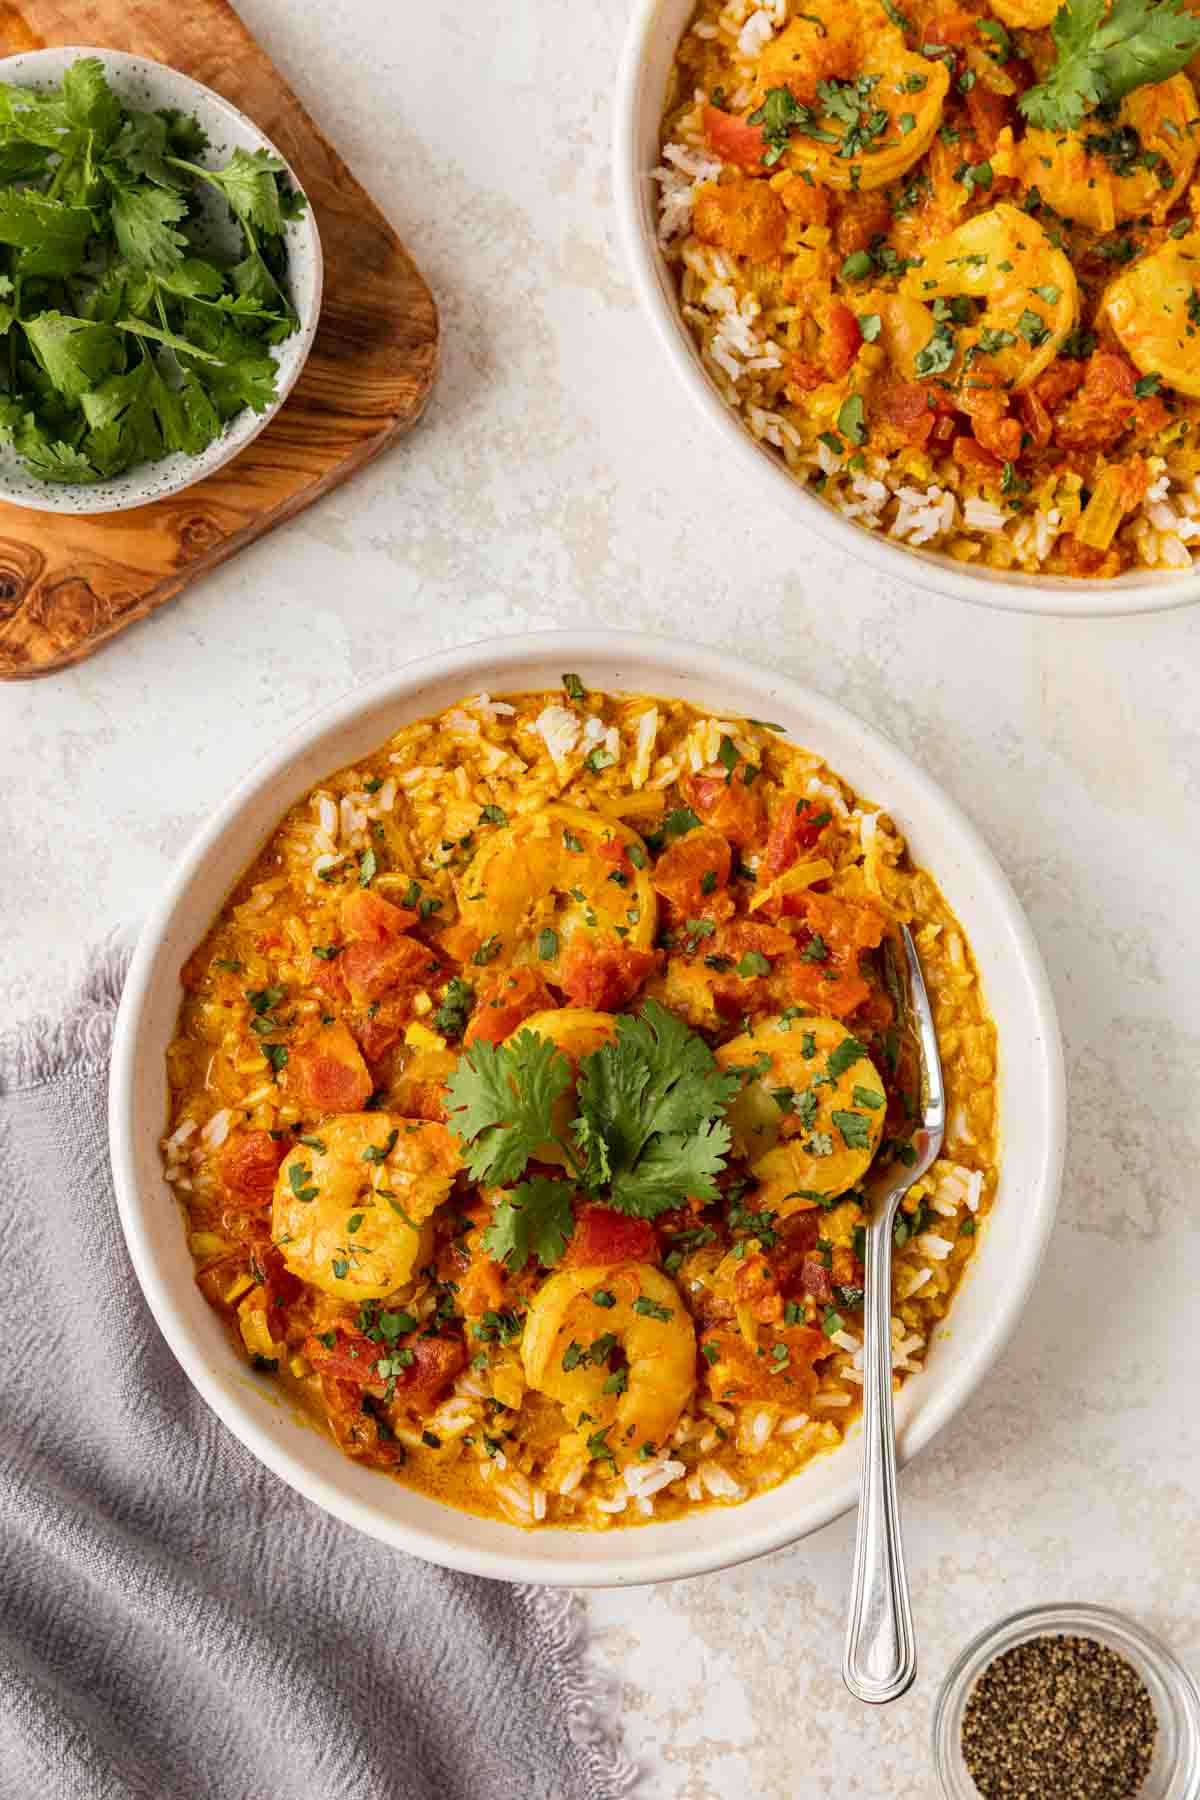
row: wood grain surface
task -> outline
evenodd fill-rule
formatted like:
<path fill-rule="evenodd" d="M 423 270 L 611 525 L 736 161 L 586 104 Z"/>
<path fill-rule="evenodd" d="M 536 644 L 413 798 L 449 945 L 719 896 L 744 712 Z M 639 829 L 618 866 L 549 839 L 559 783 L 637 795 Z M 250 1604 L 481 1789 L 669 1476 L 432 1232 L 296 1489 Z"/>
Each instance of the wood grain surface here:
<path fill-rule="evenodd" d="M 18 8 L 0 1 L 0 55 L 45 46 L 80 44 L 117 49 L 167 62 L 217 91 L 252 118 L 290 161 L 315 211 L 326 264 L 320 329 L 298 385 L 271 424 L 231 463 L 186 492 L 125 513 L 77 517 L 0 504 L 0 679 L 38 677 L 74 663 L 178 593 L 183 587 L 351 475 L 421 417 L 437 370 L 439 322 L 432 297 L 410 254 L 225 0 L 27 0 Z"/>

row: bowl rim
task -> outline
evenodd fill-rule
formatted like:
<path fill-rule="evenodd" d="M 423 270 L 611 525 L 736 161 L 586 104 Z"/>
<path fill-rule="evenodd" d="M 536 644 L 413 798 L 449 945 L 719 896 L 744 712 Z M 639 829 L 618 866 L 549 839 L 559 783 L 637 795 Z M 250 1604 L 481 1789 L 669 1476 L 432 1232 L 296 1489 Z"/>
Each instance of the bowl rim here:
<path fill-rule="evenodd" d="M 635 0 L 626 30 L 617 73 L 612 122 L 612 181 L 619 236 L 639 304 L 669 362 L 695 406 L 720 434 L 731 457 L 803 525 L 830 544 L 884 575 L 972 604 L 1035 615 L 1081 618 L 1125 616 L 1178 609 L 1200 600 L 1200 565 L 1187 575 L 1147 570 L 1108 581 L 978 572 L 938 554 L 902 545 L 852 522 L 800 486 L 771 451 L 754 440 L 746 426 L 721 397 L 703 367 L 668 292 L 666 270 L 658 245 L 649 193 L 649 173 L 639 161 L 639 134 L 644 108 L 652 102 L 660 117 L 662 97 L 647 94 L 647 49 L 660 31 L 664 0 Z"/>
<path fill-rule="evenodd" d="M 324 292 L 324 253 L 312 199 L 292 164 L 256 121 L 212 88 L 162 59 L 101 46 L 72 44 L 41 46 L 0 56 L 0 82 L 7 84 L 7 72 L 15 62 L 35 70 L 38 61 L 95 56 L 108 68 L 150 67 L 164 70 L 203 98 L 203 103 L 247 131 L 282 162 L 291 181 L 309 200 L 302 221 L 313 266 L 313 293 L 307 317 L 302 317 L 294 335 L 277 348 L 289 350 L 286 366 L 282 357 L 276 358 L 277 383 L 275 399 L 261 415 L 246 407 L 197 458 L 176 451 L 172 456 L 185 458 L 177 479 L 150 495 L 125 491 L 141 467 L 161 467 L 169 458 L 147 465 L 137 465 L 120 475 L 86 486 L 88 496 L 104 496 L 95 506 L 70 507 L 54 501 L 55 484 L 47 484 L 46 496 L 9 490 L 0 474 L 0 497 L 5 503 L 63 517 L 98 517 L 175 499 L 224 468 L 260 435 L 283 407 L 304 370 L 319 326 Z"/>
<path fill-rule="evenodd" d="M 159 1328 L 193 1385 L 238 1439 L 288 1485 L 335 1516 L 382 1541 L 442 1565 L 493 1578 L 574 1586 L 619 1586 L 691 1576 L 748 1561 L 794 1542 L 849 1510 L 857 1499 L 858 1457 L 847 1458 L 845 1478 L 834 1492 L 790 1517 L 751 1528 L 733 1521 L 719 1543 L 666 1550 L 635 1570 L 589 1545 L 595 1534 L 579 1532 L 569 1560 L 554 1560 L 533 1548 L 537 1535 L 510 1527 L 513 1545 L 503 1550 L 446 1540 L 438 1531 L 388 1515 L 307 1467 L 266 1432 L 243 1403 L 235 1384 L 241 1365 L 212 1367 L 176 1309 L 168 1276 L 156 1261 L 143 1220 L 162 1197 L 141 1191 L 135 1118 L 141 1034 L 162 948 L 180 902 L 228 831 L 248 812 L 261 813 L 260 841 L 277 820 L 291 764 L 323 739 L 379 706 L 408 704 L 432 683 L 454 679 L 462 691 L 505 692 L 521 669 L 552 655 L 566 668 L 622 658 L 634 673 L 666 674 L 672 665 L 715 692 L 736 679 L 806 713 L 814 733 L 851 730 L 868 751 L 899 767 L 915 807 L 956 836 L 970 860 L 972 874 L 996 911 L 1038 1041 L 1043 1045 L 1038 1093 L 1045 1134 L 1024 1201 L 1026 1212 L 1021 1273 L 991 1312 L 969 1357 L 962 1355 L 904 1428 L 901 1462 L 917 1454 L 965 1403 L 1014 1331 L 1040 1267 L 1055 1216 L 1065 1148 L 1066 1092 L 1061 1040 L 1051 987 L 1031 927 L 999 864 L 975 827 L 925 771 L 872 725 L 809 686 L 720 651 L 631 631 L 561 630 L 477 640 L 410 661 L 338 697 L 297 725 L 249 771 L 195 833 L 146 918 L 128 971 L 114 1035 L 109 1090 L 110 1154 L 121 1224 L 134 1270 Z M 612 1533 L 601 1540 L 615 1550 L 630 1533 Z"/>

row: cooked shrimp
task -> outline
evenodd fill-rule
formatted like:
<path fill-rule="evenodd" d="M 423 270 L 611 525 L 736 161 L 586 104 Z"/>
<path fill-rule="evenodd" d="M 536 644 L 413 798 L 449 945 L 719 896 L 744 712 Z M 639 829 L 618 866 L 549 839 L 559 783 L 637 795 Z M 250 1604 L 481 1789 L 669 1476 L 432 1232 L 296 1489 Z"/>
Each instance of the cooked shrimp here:
<path fill-rule="evenodd" d="M 1179 392 L 1200 399 L 1200 230 L 1179 239 L 1167 238 L 1156 251 L 1139 259 L 1108 286 L 1100 305 L 1122 347 L 1141 374 L 1156 373 Z"/>
<path fill-rule="evenodd" d="M 773 1017 L 761 1020 L 752 1031 L 723 1045 L 715 1054 L 719 1067 L 755 1070 L 726 1112 L 736 1152 L 747 1158 L 761 1187 L 755 1204 L 784 1216 L 806 1209 L 817 1198 L 835 1197 L 853 1187 L 868 1169 L 881 1139 L 886 1106 L 883 1084 L 867 1054 L 848 1029 L 834 1018 L 814 1015 L 792 1019 Z"/>
<path fill-rule="evenodd" d="M 448 1195 L 461 1160 L 455 1138 L 442 1124 L 379 1113 L 356 1113 L 328 1120 L 315 1135 L 297 1142 L 282 1161 L 274 1192 L 272 1235 L 293 1275 L 338 1298 L 354 1300 L 381 1298 L 402 1287 L 429 1258 L 432 1244 L 431 1216 Z"/>
<path fill-rule="evenodd" d="M 1019 171 L 1024 184 L 1038 188 L 1043 199 L 1061 215 L 1104 233 L 1121 221 L 1145 215 L 1161 221 L 1186 189 L 1195 168 L 1199 148 L 1190 125 L 1197 113 L 1196 94 L 1187 76 L 1181 73 L 1166 81 L 1137 88 L 1122 100 L 1115 120 L 1107 125 L 1094 116 L 1076 131 L 1029 130 L 1019 148 Z"/>
<path fill-rule="evenodd" d="M 1051 362 L 1074 325 L 1078 310 L 1078 289 L 1069 258 L 1054 247 L 1042 225 L 1010 204 L 1003 203 L 971 218 L 927 251 L 922 263 L 905 274 L 899 292 L 908 300 L 921 301 L 966 297 L 984 303 L 979 319 L 957 330 L 951 323 L 940 326 L 944 344 L 962 358 L 969 377 L 969 363 L 975 354 L 984 355 L 1006 386 L 1019 390 L 1028 387 Z M 931 318 L 930 342 L 938 333 Z M 950 366 L 943 360 L 939 373 Z"/>
<path fill-rule="evenodd" d="M 618 1460 L 629 1460 L 645 1443 L 659 1450 L 671 1435 L 696 1383 L 696 1345 L 692 1320 L 673 1281 L 650 1264 L 628 1263 L 614 1267 L 576 1267 L 557 1271 L 546 1280 L 529 1306 L 521 1348 L 528 1385 L 558 1401 L 572 1427 L 586 1422 Z"/>
<path fill-rule="evenodd" d="M 809 0 L 807 7 L 764 50 L 756 69 L 756 105 L 765 110 L 768 129 L 777 111 L 791 130 L 780 166 L 807 171 L 823 185 L 837 189 L 871 190 L 897 180 L 927 152 L 940 123 L 950 77 L 945 63 L 922 57 L 907 47 L 903 31 L 875 0 Z M 770 98 L 782 88 L 804 110 L 798 121 L 794 109 Z"/>
<path fill-rule="evenodd" d="M 508 1041 L 527 1030 L 553 1043 L 568 1056 L 576 1070 L 581 1059 L 615 1036 L 616 1020 L 612 1014 L 576 1007 L 564 1007 L 542 1011 L 526 1019 Z M 558 1138 L 567 1140 L 576 1108 L 574 1090 L 571 1086 L 559 1099 L 553 1110 Z M 539 1147 L 535 1154 L 538 1161 L 564 1163 L 567 1159 L 558 1143 L 548 1143 Z"/>
<path fill-rule="evenodd" d="M 615 939 L 630 949 L 649 950 L 655 938 L 658 906 L 650 879 L 650 858 L 638 834 L 619 820 L 556 802 L 519 818 L 486 838 L 457 886 L 461 927 L 488 947 L 491 962 L 535 962 L 546 979 L 560 986 L 562 954 L 572 936 Z"/>

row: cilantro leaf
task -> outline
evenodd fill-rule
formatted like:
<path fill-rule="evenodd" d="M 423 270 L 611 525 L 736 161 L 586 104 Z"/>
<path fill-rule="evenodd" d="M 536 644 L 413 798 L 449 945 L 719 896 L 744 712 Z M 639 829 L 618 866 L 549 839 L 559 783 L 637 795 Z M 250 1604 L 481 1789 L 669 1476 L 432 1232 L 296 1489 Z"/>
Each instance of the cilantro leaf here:
<path fill-rule="evenodd" d="M 619 1211 L 643 1218 L 652 1218 L 691 1196 L 712 1200 L 719 1196 L 714 1177 L 722 1171 L 732 1141 L 729 1127 L 723 1122 L 710 1122 L 689 1134 L 670 1134 L 654 1138 L 632 1169 L 618 1173 L 612 1183 L 611 1204 Z"/>
<path fill-rule="evenodd" d="M 102 142 L 107 143 L 121 128 L 123 110 L 119 101 L 109 88 L 101 61 L 96 57 L 84 57 L 76 60 L 64 73 L 62 81 L 62 98 L 65 115 L 71 125 L 92 132 Z"/>
<path fill-rule="evenodd" d="M 531 1256 L 544 1265 L 551 1266 L 558 1262 L 574 1229 L 571 1185 L 539 1175 L 512 1190 L 496 1204 L 491 1225 L 483 1234 L 482 1243 L 488 1254 L 514 1272 L 524 1268 Z"/>
<path fill-rule="evenodd" d="M 188 239 L 173 227 L 186 216 L 188 208 L 184 197 L 175 191 L 143 182 L 134 185 L 114 187 L 111 196 L 111 218 L 120 255 L 135 269 L 168 270 L 183 260 Z"/>
<path fill-rule="evenodd" d="M 555 1138 L 554 1105 L 573 1080 L 571 1062 L 551 1041 L 522 1030 L 512 1043 L 496 1046 L 480 1038 L 464 1054 L 447 1084 L 449 1126 L 464 1142 L 464 1162 L 473 1179 L 500 1185 L 517 1179 L 539 1146 Z"/>
<path fill-rule="evenodd" d="M 83 263 L 86 243 L 94 228 L 94 216 L 91 210 L 59 203 L 29 189 L 0 191 L 0 243 L 20 249 L 19 271 L 24 275 L 66 276 L 74 273 Z"/>
<path fill-rule="evenodd" d="M 77 484 L 92 483 L 100 478 L 100 472 L 76 449 L 61 441 L 52 441 L 38 434 L 35 427 L 18 433 L 15 442 L 21 456 L 35 474 L 46 480 Z"/>
<path fill-rule="evenodd" d="M 1105 0 L 1066 0 L 1053 21 L 1052 32 L 1058 57 L 1045 79 L 1022 96 L 1019 108 L 1032 125 L 1050 130 L 1076 128 L 1091 109 L 1118 99 L 1142 85 L 1162 83 L 1181 70 L 1200 48 L 1200 19 L 1188 13 L 1183 0 L 1116 0 L 1109 11 Z"/>
<path fill-rule="evenodd" d="M 120 337 L 111 327 L 72 317 L 57 311 L 46 311 L 26 322 L 23 328 L 32 349 L 53 386 L 66 397 L 77 400 L 123 362 L 123 354 Z"/>
<path fill-rule="evenodd" d="M 611 1184 L 610 1205 L 639 1217 L 652 1217 L 690 1195 L 715 1198 L 714 1176 L 721 1168 L 731 1140 L 724 1124 L 712 1124 L 741 1086 L 737 1075 L 720 1072 L 708 1046 L 673 1014 L 649 999 L 638 1017 L 623 1015 L 617 1019 L 615 1038 L 581 1060 L 579 1075 L 579 1117 L 575 1123 L 576 1142 L 585 1161 L 584 1181 L 591 1189 Z"/>
<path fill-rule="evenodd" d="M 284 222 L 275 175 L 286 172 L 281 159 L 265 149 L 249 152 L 239 148 L 234 153 L 228 165 L 222 170 L 209 170 L 197 165 L 188 165 L 190 173 L 204 180 L 221 192 L 239 220 L 272 236 L 283 235 Z"/>

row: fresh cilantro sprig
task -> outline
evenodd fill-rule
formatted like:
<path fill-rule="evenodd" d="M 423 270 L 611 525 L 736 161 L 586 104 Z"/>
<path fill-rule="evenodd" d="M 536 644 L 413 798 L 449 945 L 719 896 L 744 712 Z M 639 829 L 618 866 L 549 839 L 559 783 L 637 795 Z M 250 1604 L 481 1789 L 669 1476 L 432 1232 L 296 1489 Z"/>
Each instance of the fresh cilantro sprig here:
<path fill-rule="evenodd" d="M 496 1206 L 493 1222 L 482 1239 L 489 1256 L 515 1270 L 523 1268 L 531 1256 L 545 1266 L 552 1266 L 559 1261 L 574 1228 L 571 1187 L 567 1183 L 547 1177 L 537 1176 L 511 1190 Z"/>
<path fill-rule="evenodd" d="M 619 1016 L 613 1039 L 579 1061 L 578 1112 L 564 1134 L 557 1104 L 574 1079 L 570 1060 L 550 1042 L 523 1030 L 512 1043 L 497 1047 L 479 1039 L 464 1055 L 448 1083 L 448 1123 L 463 1141 L 465 1165 L 473 1178 L 499 1187 L 522 1182 L 498 1200 L 483 1244 L 492 1256 L 519 1270 L 532 1256 L 548 1267 L 558 1261 L 574 1226 L 573 1198 L 580 1191 L 630 1216 L 651 1219 L 691 1195 L 712 1200 L 732 1139 L 721 1115 L 741 1083 L 738 1073 L 721 1073 L 707 1044 L 652 999 L 637 1017 Z M 522 1183 L 528 1164 L 548 1143 L 558 1146 L 573 1179 L 563 1180 L 535 1173 Z"/>
<path fill-rule="evenodd" d="M 1183 0 L 1114 0 L 1110 11 L 1105 0 L 1066 0 L 1053 21 L 1052 33 L 1059 57 L 1045 79 L 1022 96 L 1019 108 L 1032 125 L 1050 130 L 1075 129 L 1089 110 L 1117 100 L 1142 85 L 1160 83 L 1177 74 L 1200 48 L 1200 18 L 1188 13 Z"/>
<path fill-rule="evenodd" d="M 499 1186 L 518 1180 L 538 1147 L 556 1140 L 554 1106 L 573 1079 L 570 1061 L 551 1041 L 522 1030 L 511 1044 L 496 1046 L 480 1038 L 467 1050 L 447 1083 L 449 1125 L 464 1142 L 464 1162 L 473 1180 Z"/>
<path fill-rule="evenodd" d="M 716 1198 L 715 1176 L 722 1169 L 732 1138 L 720 1115 L 741 1086 L 738 1076 L 721 1073 L 707 1045 L 668 1010 L 650 999 L 638 1017 L 623 1015 L 617 1020 L 615 1038 L 581 1061 L 578 1093 L 580 1109 L 574 1128 L 576 1142 L 584 1160 L 583 1181 L 592 1193 L 608 1188 L 607 1202 L 618 1211 L 649 1219 L 691 1195 L 707 1199 Z"/>
<path fill-rule="evenodd" d="M 175 452 L 198 454 L 246 407 L 261 412 L 275 399 L 276 370 L 269 348 L 293 332 L 298 322 L 287 292 L 286 226 L 306 204 L 284 181 L 284 164 L 270 152 L 237 150 L 222 170 L 198 162 L 208 143 L 196 121 L 170 109 L 146 114 L 126 109 L 109 87 L 99 58 L 77 58 L 58 87 L 45 93 L 0 86 L 0 341 L 0 439 L 13 444 L 29 470 L 47 481 L 89 484 Z M 204 196 L 217 196 L 232 215 L 238 247 L 229 257 L 206 250 Z"/>

